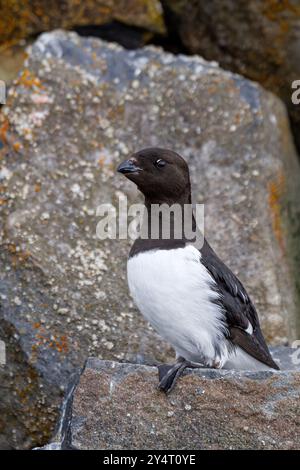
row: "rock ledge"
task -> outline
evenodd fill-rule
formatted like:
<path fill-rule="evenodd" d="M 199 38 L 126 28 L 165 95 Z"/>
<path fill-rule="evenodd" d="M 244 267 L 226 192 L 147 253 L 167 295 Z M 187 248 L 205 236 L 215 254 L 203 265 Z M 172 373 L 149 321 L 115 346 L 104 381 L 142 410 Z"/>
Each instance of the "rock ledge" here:
<path fill-rule="evenodd" d="M 294 364 L 297 354 L 294 349 L 281 347 L 273 349 L 273 355 L 283 369 L 289 370 L 251 372 L 202 369 L 187 371 L 171 394 L 167 396 L 157 390 L 157 371 L 155 367 L 101 360 L 94 358 L 89 358 L 74 393 L 70 394 L 67 406 L 69 410 L 63 418 L 61 427 L 63 436 L 46 448 L 105 449 L 297 449 L 300 445 L 299 418 L 300 374 L 299 366 Z"/>

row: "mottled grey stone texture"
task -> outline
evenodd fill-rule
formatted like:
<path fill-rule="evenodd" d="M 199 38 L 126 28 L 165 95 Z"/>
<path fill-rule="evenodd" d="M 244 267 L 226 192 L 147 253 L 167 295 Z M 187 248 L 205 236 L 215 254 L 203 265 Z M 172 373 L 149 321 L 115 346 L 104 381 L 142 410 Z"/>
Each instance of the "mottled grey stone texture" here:
<path fill-rule="evenodd" d="M 88 361 L 73 398 L 72 413 L 64 433 L 69 437 L 64 443 L 65 447 L 72 446 L 79 449 L 300 449 L 299 416 L 300 378 L 299 365 L 291 364 L 291 355 L 296 351 L 286 348 L 274 349 L 274 359 L 281 359 L 280 365 L 288 367 L 288 371 L 235 372 L 231 371 L 206 369 L 189 371 L 179 381 L 172 393 L 168 397 L 156 389 L 157 381 L 157 372 L 155 368 L 141 365 L 123 364 L 91 358 Z"/>
<path fill-rule="evenodd" d="M 96 236 L 96 208 L 101 203 L 118 203 L 118 197 L 128 196 L 130 202 L 138 200 L 134 186 L 115 172 L 116 165 L 133 151 L 143 147 L 157 145 L 174 149 L 187 159 L 190 164 L 194 201 L 206 203 L 206 236 L 216 250 L 245 284 L 257 306 L 267 340 L 276 343 L 284 343 L 296 335 L 296 296 L 294 286 L 295 226 L 299 218 L 299 167 L 282 103 L 258 85 L 196 57 L 174 56 L 153 48 L 131 51 L 94 39 L 82 39 L 75 34 L 57 31 L 41 35 L 33 46 L 23 73 L 10 89 L 7 103 L 0 116 L 0 133 L 2 144 L 0 152 L 1 203 L 0 208 L 0 317 L 1 338 L 6 342 L 8 363 L 1 371 L 1 417 L 2 447 L 28 447 L 48 441 L 67 382 L 89 355 L 119 361 L 147 362 L 170 359 L 173 352 L 144 322 L 129 298 L 126 280 L 126 259 L 131 240 L 99 240 Z"/>
<path fill-rule="evenodd" d="M 260 83 L 267 89 L 278 95 L 286 104 L 293 126 L 294 136 L 300 150 L 300 137 L 299 133 L 300 117 L 300 105 L 292 102 L 292 83 L 300 78 L 300 5 L 299 0 L 286 0 L 282 1 L 272 0 L 228 0 L 221 2 L 217 0 L 201 0 L 186 2 L 179 0 L 162 0 L 163 5 L 169 10 L 168 20 L 169 26 L 175 28 L 183 43 L 189 53 L 199 54 L 209 60 L 217 60 L 221 67 L 241 74 Z"/>

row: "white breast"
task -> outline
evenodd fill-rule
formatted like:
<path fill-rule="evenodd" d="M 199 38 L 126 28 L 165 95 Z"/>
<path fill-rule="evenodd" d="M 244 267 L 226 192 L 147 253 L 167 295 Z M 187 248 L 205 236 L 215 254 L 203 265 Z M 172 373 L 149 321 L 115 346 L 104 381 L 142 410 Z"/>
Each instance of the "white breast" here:
<path fill-rule="evenodd" d="M 209 365 L 216 361 L 222 366 L 227 359 L 227 349 L 224 334 L 226 330 L 222 309 L 214 301 L 219 296 L 213 288 L 214 281 L 205 267 L 201 262 L 201 255 L 195 247 L 189 246 L 170 250 L 161 250 L 142 252 L 128 260 L 128 281 L 130 290 L 134 300 L 141 312 L 163 338 L 172 344 L 178 354 L 189 360 L 196 362 L 205 362 Z"/>

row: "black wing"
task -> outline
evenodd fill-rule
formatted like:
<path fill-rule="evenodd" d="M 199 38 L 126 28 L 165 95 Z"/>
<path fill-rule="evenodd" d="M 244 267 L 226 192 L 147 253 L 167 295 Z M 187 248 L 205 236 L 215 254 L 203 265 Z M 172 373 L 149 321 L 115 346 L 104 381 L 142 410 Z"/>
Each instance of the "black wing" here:
<path fill-rule="evenodd" d="M 218 292 L 221 294 L 220 303 L 226 314 L 226 319 L 229 331 L 229 339 L 235 346 L 236 344 L 256 359 L 274 369 L 279 369 L 278 365 L 274 362 L 268 349 L 260 328 L 258 316 L 255 308 L 242 284 L 227 266 L 221 261 L 205 239 L 204 244 L 200 251 L 202 256 L 201 261 L 213 277 L 217 285 Z M 252 335 L 245 330 L 249 327 L 249 321 L 253 329 Z"/>

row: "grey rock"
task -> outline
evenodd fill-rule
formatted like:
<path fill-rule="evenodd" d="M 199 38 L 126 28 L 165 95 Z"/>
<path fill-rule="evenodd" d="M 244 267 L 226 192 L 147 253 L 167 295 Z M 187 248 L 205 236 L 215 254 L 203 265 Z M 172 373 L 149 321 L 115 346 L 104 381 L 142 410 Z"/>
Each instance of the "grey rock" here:
<path fill-rule="evenodd" d="M 125 364 L 90 358 L 72 398 L 71 412 L 66 431 L 68 437 L 62 448 L 74 448 L 83 450 L 112 449 L 300 449 L 300 435 L 298 423 L 300 388 L 300 366 L 290 362 L 296 351 L 288 348 L 274 349 L 274 358 L 281 358 L 281 368 L 285 364 L 288 370 L 276 371 L 244 372 L 205 369 L 189 370 L 179 381 L 170 395 L 166 396 L 156 389 L 157 379 L 157 372 L 155 368 L 141 365 Z"/>
<path fill-rule="evenodd" d="M 280 96 L 287 106 L 293 126 L 294 136 L 300 150 L 299 126 L 300 122 L 300 106 L 293 103 L 291 97 L 293 92 L 292 83 L 300 78 L 300 5 L 298 0 L 289 0 L 280 2 L 267 0 L 228 0 L 221 2 L 217 0 L 201 0 L 186 2 L 179 0 L 161 0 L 168 13 L 169 27 L 174 28 L 181 39 L 187 51 L 193 54 L 199 54 L 209 60 L 217 60 L 221 67 L 241 74 L 260 83 L 266 88 Z"/>
<path fill-rule="evenodd" d="M 2 447 L 33 447 L 47 442 L 57 420 L 57 411 L 71 374 L 76 375 L 88 356 L 118 361 L 151 363 L 171 359 L 173 352 L 145 323 L 134 307 L 128 293 L 126 278 L 126 260 L 131 240 L 99 240 L 96 235 L 96 226 L 100 219 L 95 212 L 100 203 L 118 204 L 119 196 L 127 196 L 130 202 L 137 201 L 137 193 L 133 186 L 115 173 L 116 164 L 138 148 L 156 145 L 173 148 L 185 157 L 190 164 L 194 201 L 206 203 L 206 236 L 217 251 L 244 283 L 258 308 L 267 340 L 281 345 L 296 337 L 297 298 L 294 283 L 296 275 L 296 247 L 295 228 L 299 220 L 299 166 L 291 138 L 284 107 L 279 100 L 256 84 L 220 69 L 217 65 L 196 57 L 174 56 L 151 47 L 135 51 L 126 51 L 119 46 L 61 31 L 41 35 L 30 51 L 26 67 L 10 90 L 7 103 L 0 117 L 1 152 L 0 261 L 1 337 L 7 344 L 7 365 L 0 369 L 3 426 L 1 420 Z"/>

